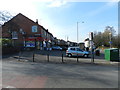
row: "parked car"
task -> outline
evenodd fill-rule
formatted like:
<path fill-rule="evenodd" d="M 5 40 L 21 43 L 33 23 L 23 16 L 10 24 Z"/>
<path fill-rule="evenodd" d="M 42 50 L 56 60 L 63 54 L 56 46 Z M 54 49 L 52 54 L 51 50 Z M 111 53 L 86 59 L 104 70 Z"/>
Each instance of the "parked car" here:
<path fill-rule="evenodd" d="M 64 52 L 65 51 L 69 48 L 65 46 L 64 46 L 60 46 Z"/>
<path fill-rule="evenodd" d="M 54 46 L 53 45 L 52 50 L 61 50 L 63 49 L 59 46 Z"/>
<path fill-rule="evenodd" d="M 83 50 L 78 47 L 68 47 L 68 49 L 66 51 L 66 56 L 70 57 L 75 56 L 81 56 L 88 57 L 89 56 L 89 52 Z"/>

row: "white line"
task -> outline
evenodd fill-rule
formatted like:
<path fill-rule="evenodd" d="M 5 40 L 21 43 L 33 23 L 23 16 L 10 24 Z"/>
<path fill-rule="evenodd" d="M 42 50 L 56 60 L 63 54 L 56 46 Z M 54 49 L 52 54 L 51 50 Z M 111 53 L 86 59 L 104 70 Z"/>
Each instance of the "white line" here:
<path fill-rule="evenodd" d="M 5 87 L 8 88 L 14 88 L 16 87 L 10 86 Z"/>

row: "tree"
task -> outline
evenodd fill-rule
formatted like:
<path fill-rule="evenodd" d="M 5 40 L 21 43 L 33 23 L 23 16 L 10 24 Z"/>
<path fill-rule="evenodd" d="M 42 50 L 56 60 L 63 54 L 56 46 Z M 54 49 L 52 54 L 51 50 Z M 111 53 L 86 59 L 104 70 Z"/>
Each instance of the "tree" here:
<path fill-rule="evenodd" d="M 113 46 L 118 47 L 116 48 L 120 48 L 120 34 L 119 34 L 115 36 L 114 37 L 112 41 L 113 41 Z"/>
<path fill-rule="evenodd" d="M 112 41 L 112 43 L 116 32 L 114 28 L 115 27 L 106 26 L 106 27 L 103 33 L 103 36 L 104 40 L 103 38 L 105 46 L 110 46 L 109 42 Z"/>
<path fill-rule="evenodd" d="M 110 39 L 111 39 L 113 43 L 112 42 L 112 46 L 117 47 L 118 45 L 117 46 L 118 42 L 117 42 L 119 38 L 118 37 L 117 35 L 115 36 L 116 31 L 115 31 L 114 27 L 106 26 L 104 32 L 95 32 L 94 37 L 94 42 L 97 48 L 98 47 L 103 45 L 108 47 L 111 45 L 109 43 Z"/>
<path fill-rule="evenodd" d="M 102 40 L 103 42 L 102 37 L 102 33 L 100 32 L 94 32 L 94 39 L 93 39 L 96 46 L 97 47 L 101 46 L 102 44 Z"/>
<path fill-rule="evenodd" d="M 13 16 L 7 11 L 0 11 L 0 26 L 4 24 L 6 22 L 10 20 Z"/>
<path fill-rule="evenodd" d="M 113 34 L 111 35 L 114 36 L 116 32 L 114 28 L 115 27 L 106 26 L 105 30 L 103 31 L 106 32 Z"/>

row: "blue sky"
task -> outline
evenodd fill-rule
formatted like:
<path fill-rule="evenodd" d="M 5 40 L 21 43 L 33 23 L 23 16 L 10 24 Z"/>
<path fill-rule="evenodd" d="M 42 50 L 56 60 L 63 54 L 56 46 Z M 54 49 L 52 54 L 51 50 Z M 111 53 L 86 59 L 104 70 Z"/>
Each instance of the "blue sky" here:
<path fill-rule="evenodd" d="M 73 2 L 69 2 L 65 0 L 54 0 L 47 2 L 32 1 L 28 3 L 26 7 L 26 4 L 24 4 L 28 2 L 20 2 L 19 5 L 16 5 L 16 10 L 13 10 L 14 7 L 10 9 L 11 8 L 4 8 L 7 10 L 13 13 L 14 14 L 16 14 L 20 12 L 22 13 L 31 19 L 35 21 L 37 19 L 39 20 L 39 24 L 43 25 L 43 26 L 51 32 L 56 38 L 67 40 L 67 36 L 70 41 L 77 41 L 77 22 L 79 22 L 78 26 L 79 28 L 79 42 L 83 42 L 85 38 L 89 37 L 89 32 L 98 31 L 103 31 L 107 25 L 112 26 L 114 27 L 117 32 L 118 28 L 118 3 L 116 2 Z M 21 4 L 23 7 L 20 8 Z M 18 3 L 17 1 L 16 3 Z M 85 23 L 82 23 L 83 22 Z"/>

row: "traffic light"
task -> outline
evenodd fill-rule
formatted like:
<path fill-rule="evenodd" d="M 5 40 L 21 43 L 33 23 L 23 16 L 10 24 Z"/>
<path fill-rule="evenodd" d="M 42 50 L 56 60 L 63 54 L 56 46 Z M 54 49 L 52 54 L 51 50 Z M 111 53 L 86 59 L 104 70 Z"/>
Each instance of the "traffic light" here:
<path fill-rule="evenodd" d="M 90 32 L 90 40 L 93 40 L 93 32 Z"/>

